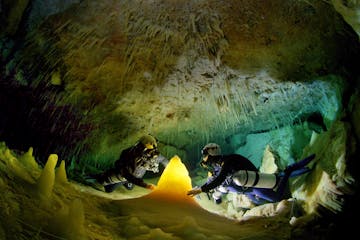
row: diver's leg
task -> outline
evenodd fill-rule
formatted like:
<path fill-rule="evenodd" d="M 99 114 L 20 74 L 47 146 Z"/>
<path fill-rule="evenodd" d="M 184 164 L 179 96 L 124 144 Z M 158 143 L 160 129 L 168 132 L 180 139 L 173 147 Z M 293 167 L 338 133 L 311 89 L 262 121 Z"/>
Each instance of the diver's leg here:
<path fill-rule="evenodd" d="M 117 183 L 116 183 L 104 185 L 104 188 L 105 192 L 109 193 L 112 192 L 118 187 L 124 184 L 122 183 L 124 182 L 119 182 Z"/>
<path fill-rule="evenodd" d="M 303 168 L 315 158 L 315 154 L 313 154 L 309 156 L 298 162 L 292 164 L 286 167 L 285 172 L 287 171 L 291 172 L 296 170 L 301 169 Z"/>
<path fill-rule="evenodd" d="M 290 177 L 298 176 L 305 173 L 311 171 L 309 170 L 312 170 L 305 166 L 315 158 L 315 154 L 313 154 L 308 157 L 285 168 L 284 172 L 278 175 L 278 183 L 276 187 L 275 188 L 276 190 L 271 189 L 267 189 L 271 191 L 260 190 L 269 197 L 273 199 L 274 203 L 275 202 L 282 200 L 288 181 Z"/>
<path fill-rule="evenodd" d="M 120 175 L 116 169 L 109 169 L 109 170 L 99 175 L 97 179 L 99 183 L 103 185 L 104 187 L 105 192 L 112 192 L 118 187 L 124 184 L 124 183 L 128 183 L 126 179 Z M 132 187 L 130 183 L 128 187 L 127 185 L 126 187 L 129 191 Z"/>
<path fill-rule="evenodd" d="M 299 176 L 303 174 L 311 171 L 311 169 L 307 167 L 303 167 L 305 168 L 298 169 L 291 172 L 290 177 L 290 178 L 293 177 Z"/>
<path fill-rule="evenodd" d="M 315 158 L 315 154 L 314 154 L 300 161 L 290 165 L 286 167 L 283 173 L 278 175 L 279 181 L 274 192 L 276 192 L 277 198 L 274 194 L 274 196 L 277 200 L 276 201 L 280 200 L 283 196 L 289 177 L 299 175 L 309 171 L 311 170 L 305 166 Z M 272 193 L 266 191 L 265 193 L 271 194 Z"/>
<path fill-rule="evenodd" d="M 313 170 L 308 167 L 304 167 L 296 170 L 293 170 L 290 174 L 290 178 L 302 175 L 302 174 L 312 171 L 310 170 Z M 286 172 L 281 172 L 279 173 L 278 174 L 279 177 L 284 177 L 285 173 Z"/>
<path fill-rule="evenodd" d="M 261 205 L 266 203 L 267 201 L 267 200 L 263 198 L 256 193 L 255 189 L 251 190 L 253 191 L 248 191 L 244 193 L 251 201 L 253 203 L 256 205 Z"/>
<path fill-rule="evenodd" d="M 281 200 L 282 194 L 281 192 L 275 191 L 271 189 L 259 188 L 254 188 L 253 193 L 253 194 L 257 196 L 258 198 L 263 199 L 269 202 L 277 202 Z"/>
<path fill-rule="evenodd" d="M 288 180 L 292 171 L 288 170 L 285 170 L 283 176 L 277 176 L 277 184 L 274 189 L 262 188 L 254 188 L 253 190 L 254 194 L 261 198 L 265 199 L 270 202 L 277 202 L 281 200 L 282 200 L 285 190 L 287 186 Z"/>

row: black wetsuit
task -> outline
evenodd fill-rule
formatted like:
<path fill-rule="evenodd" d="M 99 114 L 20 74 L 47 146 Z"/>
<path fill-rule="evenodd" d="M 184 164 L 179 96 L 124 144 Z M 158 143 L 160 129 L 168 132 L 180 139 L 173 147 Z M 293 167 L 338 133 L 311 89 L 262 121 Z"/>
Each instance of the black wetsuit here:
<path fill-rule="evenodd" d="M 221 185 L 225 180 L 227 176 L 231 175 L 240 170 L 258 171 L 255 165 L 248 159 L 241 155 L 237 154 L 229 154 L 231 155 L 208 156 L 209 165 L 210 163 L 214 167 L 221 167 L 220 171 L 211 181 L 204 184 L 201 188 L 202 192 L 207 192 Z"/>
<path fill-rule="evenodd" d="M 146 171 L 151 171 L 155 172 L 158 171 L 158 164 L 162 163 L 165 167 L 168 161 L 164 156 L 159 156 L 159 152 L 156 148 L 154 149 L 147 149 L 141 144 L 139 143 L 134 146 L 123 150 L 118 160 L 115 161 L 114 167 L 103 173 L 100 179 L 100 182 L 112 184 L 112 183 L 116 184 L 116 181 L 114 181 L 114 175 L 119 181 L 119 182 L 124 180 L 124 178 L 129 182 L 142 187 L 148 187 L 148 184 L 144 182 L 142 178 Z"/>
<path fill-rule="evenodd" d="M 210 178 L 207 183 L 202 186 L 201 189 L 204 193 L 221 185 L 230 191 L 233 192 L 245 194 L 254 204 L 259 205 L 268 202 L 277 202 L 281 200 L 285 197 L 285 192 L 289 177 L 297 176 L 305 173 L 311 170 L 306 165 L 315 158 L 314 154 L 302 160 L 294 163 L 286 167 L 285 171 L 276 174 L 277 182 L 275 186 L 277 190 L 267 188 L 249 187 L 244 188 L 236 184 L 232 181 L 227 182 L 226 180 L 227 176 L 232 176 L 236 172 L 240 170 L 258 171 L 254 165 L 246 158 L 240 155 L 217 156 L 217 159 L 211 159 L 211 161 L 215 167 L 213 172 L 215 176 Z"/>

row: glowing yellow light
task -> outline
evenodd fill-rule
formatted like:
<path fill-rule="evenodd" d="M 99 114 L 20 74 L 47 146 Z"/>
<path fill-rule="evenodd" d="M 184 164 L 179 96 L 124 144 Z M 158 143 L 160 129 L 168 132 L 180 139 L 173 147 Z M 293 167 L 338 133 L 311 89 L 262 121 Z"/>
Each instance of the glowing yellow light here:
<path fill-rule="evenodd" d="M 167 166 L 164 170 L 157 184 L 157 186 L 147 197 L 160 197 L 164 199 L 182 200 L 190 201 L 195 203 L 195 200 L 191 197 L 186 194 L 192 188 L 191 179 L 189 175 L 188 171 L 186 167 L 181 161 L 181 160 L 178 156 L 174 156 L 169 162 Z"/>

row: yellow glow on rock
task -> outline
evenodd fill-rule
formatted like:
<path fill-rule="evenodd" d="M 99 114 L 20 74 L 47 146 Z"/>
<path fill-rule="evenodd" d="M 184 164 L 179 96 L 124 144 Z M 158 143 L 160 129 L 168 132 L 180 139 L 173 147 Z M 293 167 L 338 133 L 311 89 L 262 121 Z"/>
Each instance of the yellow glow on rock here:
<path fill-rule="evenodd" d="M 195 200 L 191 197 L 186 194 L 192 188 L 191 179 L 189 175 L 188 171 L 186 167 L 178 156 L 174 156 L 169 162 L 162 174 L 157 184 L 157 186 L 147 197 L 160 197 L 164 199 L 180 200 L 183 201 L 183 200 L 190 201 L 195 203 Z"/>

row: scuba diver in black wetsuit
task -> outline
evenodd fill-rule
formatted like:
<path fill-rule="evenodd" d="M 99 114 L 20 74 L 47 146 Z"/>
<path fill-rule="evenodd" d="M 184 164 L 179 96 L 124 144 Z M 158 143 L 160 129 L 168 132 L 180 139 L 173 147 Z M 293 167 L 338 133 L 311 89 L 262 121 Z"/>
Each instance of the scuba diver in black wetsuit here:
<path fill-rule="evenodd" d="M 157 141 L 152 135 L 144 135 L 137 141 L 135 145 L 122 151 L 119 159 L 115 162 L 114 167 L 100 174 L 93 176 L 98 182 L 104 186 L 105 192 L 113 192 L 117 187 L 122 185 L 129 190 L 133 189 L 133 184 L 148 189 L 154 189 L 154 185 L 144 182 L 142 178 L 147 170 L 155 173 L 159 171 L 159 162 L 165 167 L 168 163 L 168 159 L 161 155 L 157 148 Z"/>
<path fill-rule="evenodd" d="M 256 205 L 262 204 L 268 202 L 277 202 L 283 199 L 285 188 L 288 181 L 289 177 L 300 175 L 311 170 L 305 166 L 316 156 L 314 154 L 303 160 L 288 166 L 283 172 L 276 174 L 270 174 L 260 173 L 251 161 L 244 157 L 237 154 L 225 155 L 221 155 L 221 150 L 219 145 L 215 143 L 208 143 L 202 150 L 203 159 L 200 164 L 203 167 L 208 169 L 212 176 L 210 176 L 205 184 L 200 187 L 196 187 L 189 191 L 188 195 L 194 196 L 202 192 L 208 192 L 214 189 L 223 189 L 217 192 L 224 194 L 230 192 L 234 192 L 246 195 Z M 221 195 L 217 194 L 214 199 L 217 203 L 221 203 Z"/>
<path fill-rule="evenodd" d="M 204 185 L 200 187 L 196 187 L 189 191 L 188 195 L 194 196 L 202 192 L 208 192 L 213 189 L 221 185 L 226 179 L 230 175 L 231 175 L 240 170 L 258 171 L 255 165 L 248 159 L 242 156 L 237 154 L 225 155 L 221 155 L 221 150 L 219 145 L 215 143 L 209 143 L 203 148 L 201 152 L 203 157 L 200 163 L 201 167 L 207 169 L 212 175 Z"/>

